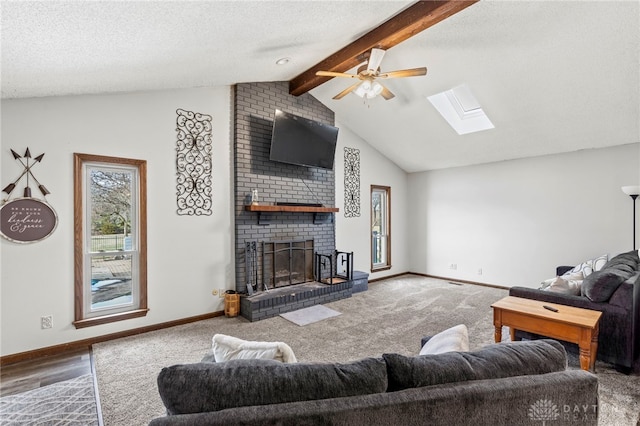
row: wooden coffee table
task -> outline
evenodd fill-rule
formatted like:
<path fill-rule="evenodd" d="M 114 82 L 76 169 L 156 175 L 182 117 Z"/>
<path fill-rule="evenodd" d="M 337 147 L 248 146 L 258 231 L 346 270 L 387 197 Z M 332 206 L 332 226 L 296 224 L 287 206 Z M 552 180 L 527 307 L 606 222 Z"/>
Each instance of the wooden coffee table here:
<path fill-rule="evenodd" d="M 602 312 L 511 296 L 507 296 L 491 305 L 493 309 L 495 332 L 495 342 L 499 343 L 502 339 L 502 326 L 510 327 L 511 340 L 515 340 L 515 331 L 520 330 L 578 344 L 581 370 L 594 371 L 597 351 L 597 343 L 599 328 L 599 322 Z M 547 306 L 557 310 L 557 312 L 542 307 Z"/>

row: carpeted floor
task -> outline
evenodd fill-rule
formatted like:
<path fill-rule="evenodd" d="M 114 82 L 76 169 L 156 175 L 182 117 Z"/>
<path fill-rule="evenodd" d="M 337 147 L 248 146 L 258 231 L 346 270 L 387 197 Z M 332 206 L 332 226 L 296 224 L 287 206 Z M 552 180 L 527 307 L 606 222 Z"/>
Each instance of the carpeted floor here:
<path fill-rule="evenodd" d="M 91 426 L 99 424 L 95 398 L 93 377 L 90 373 L 70 380 L 60 382 L 25 392 L 0 398 L 0 425 L 47 426 L 51 425 L 70 426 Z"/>
<path fill-rule="evenodd" d="M 218 332 L 248 340 L 281 341 L 290 345 L 299 361 L 332 362 L 343 362 L 390 352 L 412 355 L 419 352 L 421 338 L 457 324 L 465 323 L 469 330 L 471 350 L 493 343 L 492 303 L 507 295 L 507 290 L 471 285 L 455 285 L 445 281 L 408 275 L 402 277 L 369 284 L 368 291 L 325 305 L 343 314 L 301 327 L 280 317 L 252 323 L 240 317 L 230 318 L 221 317 L 94 345 L 94 354 L 104 425 L 110 426 L 143 425 L 155 417 L 163 415 L 164 408 L 157 392 L 156 377 L 162 367 L 174 364 L 197 362 L 210 350 L 212 336 Z M 640 376 L 624 376 L 605 364 L 597 363 L 596 367 L 600 385 L 600 424 L 610 426 L 636 426 L 640 416 Z M 571 359 L 571 368 L 578 368 L 577 359 Z"/>

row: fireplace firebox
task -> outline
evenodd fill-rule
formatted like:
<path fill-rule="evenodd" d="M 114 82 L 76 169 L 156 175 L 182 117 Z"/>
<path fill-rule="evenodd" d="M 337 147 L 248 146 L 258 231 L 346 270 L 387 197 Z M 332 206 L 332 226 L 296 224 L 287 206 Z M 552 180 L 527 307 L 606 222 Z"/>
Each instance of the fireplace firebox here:
<path fill-rule="evenodd" d="M 313 272 L 314 248 L 314 240 L 309 240 L 275 241 L 262 243 L 262 271 L 263 287 L 270 288 L 276 288 L 303 283 L 314 280 Z"/>

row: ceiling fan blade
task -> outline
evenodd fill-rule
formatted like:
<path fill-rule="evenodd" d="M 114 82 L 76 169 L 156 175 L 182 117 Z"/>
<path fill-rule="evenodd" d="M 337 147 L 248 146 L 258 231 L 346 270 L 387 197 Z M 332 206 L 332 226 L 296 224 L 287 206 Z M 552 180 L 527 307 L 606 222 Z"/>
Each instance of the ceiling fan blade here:
<path fill-rule="evenodd" d="M 355 84 L 351 86 L 350 86 L 332 98 L 335 100 L 338 100 L 342 98 L 357 88 L 361 83 L 359 82 Z"/>
<path fill-rule="evenodd" d="M 417 68 L 401 70 L 382 73 L 377 77 L 381 78 L 396 78 L 416 76 L 421 76 L 427 74 L 427 67 L 420 67 L 422 68 Z"/>
<path fill-rule="evenodd" d="M 376 48 L 372 48 L 368 61 L 367 70 L 375 73 L 378 69 L 385 54 L 385 50 Z"/>
<path fill-rule="evenodd" d="M 385 87 L 383 85 L 383 89 L 381 93 L 380 93 L 382 97 L 386 100 L 389 100 L 395 97 L 395 95 L 389 90 Z"/>
<path fill-rule="evenodd" d="M 317 76 L 336 77 L 359 78 L 357 77 L 359 76 L 352 74 L 338 72 L 322 71 L 317 71 L 316 74 Z"/>

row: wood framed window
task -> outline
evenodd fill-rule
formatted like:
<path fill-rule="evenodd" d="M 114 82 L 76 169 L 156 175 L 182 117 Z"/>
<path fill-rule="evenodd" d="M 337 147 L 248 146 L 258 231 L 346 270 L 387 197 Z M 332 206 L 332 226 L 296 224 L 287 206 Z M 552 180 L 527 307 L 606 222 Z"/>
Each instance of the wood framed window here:
<path fill-rule="evenodd" d="M 146 161 L 122 158 L 74 153 L 74 248 L 75 328 L 81 328 L 144 316 L 148 313 L 147 305 L 146 182 Z"/>
<path fill-rule="evenodd" d="M 371 185 L 371 271 L 373 272 L 390 269 L 391 267 L 391 188 L 387 186 L 383 186 Z"/>

